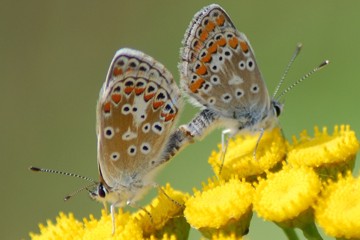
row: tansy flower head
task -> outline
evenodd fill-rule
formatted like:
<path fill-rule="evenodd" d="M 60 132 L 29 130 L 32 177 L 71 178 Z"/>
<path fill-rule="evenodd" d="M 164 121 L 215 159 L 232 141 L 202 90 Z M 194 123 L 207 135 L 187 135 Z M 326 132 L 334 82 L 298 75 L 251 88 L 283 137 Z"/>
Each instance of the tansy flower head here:
<path fill-rule="evenodd" d="M 40 234 L 29 233 L 33 240 L 46 240 L 50 239 L 54 240 L 81 239 L 89 240 L 102 239 L 142 239 L 143 234 L 141 229 L 133 220 L 129 213 L 124 213 L 121 209 L 116 216 L 116 231 L 114 235 L 112 235 L 112 225 L 111 216 L 109 215 L 103 210 L 100 220 L 95 219 L 91 214 L 89 221 L 88 219 L 84 219 L 84 224 L 74 218 L 73 214 L 65 215 L 64 213 L 60 213 L 56 220 L 56 224 L 54 224 L 50 221 L 47 222 L 47 226 L 40 224 Z"/>
<path fill-rule="evenodd" d="M 102 215 L 99 220 L 95 219 L 91 214 L 89 220 L 84 219 L 84 236 L 80 239 L 87 239 L 91 240 L 100 239 L 130 239 L 128 238 L 135 239 L 143 239 L 143 232 L 139 225 L 133 220 L 129 212 L 124 212 L 120 208 L 118 212 L 115 216 L 115 222 L 116 226 L 114 235 L 112 235 L 112 228 L 113 228 L 112 224 L 111 215 L 107 214 L 105 210 L 102 210 Z"/>
<path fill-rule="evenodd" d="M 209 184 L 204 186 L 202 192 L 195 190 L 194 196 L 193 196 L 186 201 L 186 206 L 184 214 L 188 222 L 196 229 L 202 232 L 205 237 L 211 238 L 212 235 L 217 235 L 221 233 L 225 235 L 230 235 L 234 234 L 239 237 L 247 233 L 252 215 L 252 202 L 254 189 L 248 182 L 241 181 L 236 178 L 232 178 L 228 182 L 222 181 L 211 181 L 209 178 Z"/>
<path fill-rule="evenodd" d="M 347 177 L 338 176 L 338 182 L 330 182 L 323 192 L 321 197 L 318 201 L 315 208 L 315 217 L 320 226 L 321 226 L 328 235 L 338 238 L 355 239 L 360 239 L 360 177 L 354 178 L 349 171 L 346 176 Z"/>
<path fill-rule="evenodd" d="M 187 239 L 188 234 L 190 226 L 186 222 L 183 216 L 184 204 L 185 200 L 190 196 L 179 191 L 172 189 L 168 183 L 162 190 L 159 190 L 158 196 L 152 200 L 151 204 L 145 207 L 146 212 L 140 209 L 133 217 L 139 225 L 143 231 L 145 237 L 154 236 L 157 238 L 162 238 L 165 232 L 169 238 L 173 234 L 177 235 L 177 239 Z"/>
<path fill-rule="evenodd" d="M 53 239 L 55 240 L 76 238 L 80 238 L 84 235 L 83 223 L 76 220 L 71 212 L 68 216 L 61 211 L 56 219 L 56 224 L 54 224 L 49 220 L 47 220 L 47 226 L 43 225 L 44 224 L 39 224 L 40 234 L 30 233 L 31 239 L 36 240 L 40 240 Z"/>
<path fill-rule="evenodd" d="M 91 215 L 89 219 L 84 219 L 83 223 L 74 218 L 73 214 L 66 215 L 61 212 L 55 224 L 48 220 L 48 226 L 40 225 L 40 234 L 30 233 L 31 238 L 36 240 L 49 239 L 90 239 L 122 239 L 126 240 L 131 239 L 143 239 L 149 237 L 153 239 L 187 239 L 190 226 L 182 215 L 184 201 L 188 196 L 178 191 L 173 190 L 168 183 L 165 188 L 159 192 L 159 196 L 152 201 L 152 203 L 145 208 L 151 216 L 151 218 L 143 209 L 131 215 L 128 211 L 124 213 L 121 208 L 115 216 L 115 222 L 116 226 L 114 235 L 112 235 L 112 223 L 111 216 L 103 209 L 101 218 L 98 220 Z"/>
<path fill-rule="evenodd" d="M 262 174 L 269 169 L 276 168 L 282 160 L 284 160 L 286 152 L 286 143 L 279 128 L 276 128 L 270 131 L 265 131 L 260 141 L 256 150 L 256 156 L 254 159 L 254 153 L 259 136 L 259 134 L 249 135 L 237 135 L 234 139 L 230 139 L 226 152 L 223 169 L 220 177 L 223 179 L 229 179 L 232 175 L 236 175 L 240 178 L 245 178 L 248 180 L 256 180 L 258 175 Z M 221 162 L 222 147 L 220 144 L 218 152 L 213 151 L 208 161 L 212 167 L 215 174 L 218 175 Z"/>
<path fill-rule="evenodd" d="M 346 125 L 339 126 L 341 127 L 335 126 L 333 135 L 329 135 L 325 126 L 321 131 L 315 126 L 315 136 L 312 138 L 307 135 L 306 131 L 301 132 L 299 140 L 293 137 L 294 144 L 289 146 L 287 161 L 293 165 L 305 165 L 314 168 L 319 175 L 320 176 L 325 178 L 336 177 L 339 172 L 343 173 L 353 169 L 356 154 L 359 148 L 359 143 L 355 135 L 354 131 L 350 130 L 350 126 Z"/>
<path fill-rule="evenodd" d="M 317 175 L 311 168 L 303 167 L 296 167 L 284 166 L 282 170 L 276 173 L 270 173 L 267 175 L 267 179 L 261 179 L 257 185 L 253 205 L 254 203 L 254 209 L 258 214 L 260 216 L 266 220 L 273 221 L 278 223 L 292 220 L 301 214 L 301 213 L 310 208 L 316 199 L 321 189 L 321 183 Z"/>

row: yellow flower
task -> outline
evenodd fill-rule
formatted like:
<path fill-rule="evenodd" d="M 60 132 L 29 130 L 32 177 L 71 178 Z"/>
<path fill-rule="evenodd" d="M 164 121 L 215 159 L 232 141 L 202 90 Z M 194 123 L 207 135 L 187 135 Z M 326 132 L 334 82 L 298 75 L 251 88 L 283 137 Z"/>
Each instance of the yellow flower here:
<path fill-rule="evenodd" d="M 321 226 L 328 235 L 338 238 L 355 239 L 353 238 L 360 239 L 360 177 L 354 178 L 349 171 L 345 177 L 339 176 L 337 182 L 329 182 L 328 186 L 325 189 L 315 208 L 315 217 L 320 226 Z"/>
<path fill-rule="evenodd" d="M 211 237 L 211 240 L 242 240 L 243 238 L 238 236 L 237 237 L 235 233 L 225 234 L 221 232 L 217 234 L 213 234 Z"/>
<path fill-rule="evenodd" d="M 43 224 L 39 224 L 40 232 L 40 236 L 34 233 L 30 233 L 31 239 L 36 240 L 46 240 L 50 239 L 54 240 L 69 239 L 81 239 L 84 233 L 83 227 L 83 223 L 82 223 L 75 219 L 72 213 L 65 215 L 64 213 L 60 212 L 58 217 L 56 219 L 56 224 L 53 224 L 50 220 L 46 221 L 48 226 L 44 226 Z"/>
<path fill-rule="evenodd" d="M 295 165 L 305 165 L 314 168 L 320 177 L 329 178 L 336 178 L 337 174 L 346 172 L 348 170 L 352 170 L 354 166 L 355 156 L 359 148 L 359 143 L 355 135 L 354 131 L 350 130 L 350 126 L 346 125 L 341 125 L 339 129 L 338 125 L 334 127 L 334 132 L 332 135 L 328 135 L 327 128 L 323 128 L 321 133 L 316 126 L 314 131 L 316 135 L 312 138 L 307 135 L 306 131 L 301 132 L 299 141 L 294 136 L 293 139 L 294 144 L 289 146 L 289 150 L 287 159 L 290 164 Z"/>
<path fill-rule="evenodd" d="M 205 237 L 211 238 L 212 235 L 217 235 L 221 232 L 224 236 L 234 234 L 239 237 L 247 233 L 252 215 L 252 202 L 254 189 L 250 184 L 239 180 L 237 178 L 233 178 L 226 182 L 224 180 L 216 181 L 211 181 L 209 178 L 209 184 L 204 186 L 202 192 L 195 190 L 194 196 L 193 196 L 186 201 L 186 207 L 184 213 L 185 217 L 192 227 L 202 232 Z"/>
<path fill-rule="evenodd" d="M 221 175 L 221 179 L 229 179 L 232 175 L 236 175 L 240 178 L 245 178 L 248 180 L 256 180 L 258 175 L 263 174 L 267 170 L 281 166 L 280 162 L 285 159 L 286 149 L 286 143 L 279 128 L 276 128 L 271 131 L 265 131 L 256 150 L 256 157 L 254 160 L 254 153 L 257 142 L 259 138 L 259 134 L 249 135 L 238 135 L 233 139 L 229 139 L 228 147 L 225 156 L 224 164 Z M 221 161 L 222 148 L 220 144 L 218 152 L 213 151 L 208 161 L 212 167 L 215 174 L 218 175 Z"/>
<path fill-rule="evenodd" d="M 146 211 L 140 210 L 132 216 L 139 225 L 143 231 L 145 237 L 154 236 L 158 238 L 162 237 L 166 232 L 167 236 L 174 234 L 177 239 L 187 239 L 189 231 L 190 226 L 186 222 L 183 216 L 184 204 L 185 200 L 190 196 L 179 191 L 172 189 L 168 183 L 164 190 L 159 190 L 158 197 L 153 199 L 151 204 L 145 207 Z"/>
<path fill-rule="evenodd" d="M 167 235 L 167 233 L 165 233 L 162 237 L 158 238 L 160 237 L 156 237 L 152 235 L 150 236 L 149 240 L 160 240 L 158 239 L 167 240 L 178 240 L 178 238 L 174 235 L 170 235 L 172 236 Z"/>
<path fill-rule="evenodd" d="M 137 213 L 131 214 L 128 212 L 123 212 L 121 208 L 115 216 L 115 221 L 116 227 L 114 236 L 112 233 L 112 223 L 111 216 L 102 209 L 102 215 L 99 220 L 95 219 L 91 214 L 89 219 L 84 219 L 83 222 L 76 220 L 72 213 L 68 214 L 60 213 L 56 220 L 56 225 L 47 220 L 47 226 L 40 224 L 40 234 L 30 233 L 30 237 L 34 240 L 38 240 L 83 239 L 87 240 L 98 239 L 142 239 L 146 238 L 155 239 L 187 239 L 189 230 L 189 226 L 182 214 L 184 200 L 188 196 L 180 192 L 175 191 L 167 184 L 164 191 L 160 191 L 159 196 L 153 200 L 151 204 L 144 208 L 150 213 L 151 217 L 143 210 L 139 210 Z M 169 196 L 167 198 L 164 194 L 164 192 Z"/>
<path fill-rule="evenodd" d="M 229 140 L 222 173 L 219 179 L 208 180 L 208 184 L 204 184 L 201 191 L 195 189 L 192 197 L 171 188 L 169 184 L 159 191 L 158 196 L 147 206 L 133 214 L 121 210 L 115 215 L 116 231 L 112 236 L 112 217 L 103 210 L 101 218 L 96 220 L 92 215 L 82 221 L 76 220 L 72 214 L 59 213 L 55 224 L 47 220 L 47 226 L 40 224 L 40 234 L 30 233 L 31 238 L 36 240 L 49 239 L 159 239 L 170 240 L 187 239 L 190 225 L 201 232 L 208 239 L 241 239 L 249 230 L 253 209 L 261 217 L 276 224 L 282 228 L 289 239 L 298 239 L 293 228 L 300 228 L 308 239 L 322 239 L 314 222 L 315 217 L 328 235 L 340 238 L 360 239 L 360 193 L 360 178 L 351 177 L 350 170 L 345 178 L 340 174 L 352 169 L 359 146 L 355 133 L 347 126 L 334 127 L 334 134 L 328 135 L 326 127 L 321 131 L 316 127 L 314 137 L 309 137 L 304 130 L 299 139 L 293 138 L 293 144 L 286 143 L 279 128 L 264 133 L 256 150 L 256 159 L 253 154 L 259 135 L 242 135 Z M 221 150 L 221 145 L 219 151 L 211 154 L 209 161 L 216 175 L 219 173 Z M 326 184 L 320 180 L 321 176 L 331 177 Z"/>
<path fill-rule="evenodd" d="M 112 235 L 112 225 L 111 216 L 109 215 L 103 210 L 100 220 L 96 219 L 91 215 L 89 220 L 85 219 L 83 223 L 75 219 L 72 213 L 65 215 L 64 213 L 60 213 L 56 220 L 56 224 L 54 224 L 50 221 L 47 222 L 48 226 L 40 225 L 40 230 L 41 234 L 30 233 L 31 238 L 34 240 L 40 240 L 75 239 L 83 239 L 87 240 L 98 239 L 143 239 L 142 229 L 132 220 L 130 213 L 124 213 L 121 209 L 116 216 L 116 231 L 114 235 Z"/>
<path fill-rule="evenodd" d="M 308 220 L 312 221 L 312 219 L 302 219 L 299 221 L 298 217 L 309 217 L 308 208 L 309 210 L 316 200 L 321 188 L 321 183 L 317 175 L 311 168 L 303 167 L 296 167 L 284 166 L 282 170 L 276 173 L 270 173 L 267 175 L 267 179 L 261 179 L 257 185 L 253 205 L 254 203 L 254 209 L 258 215 L 266 220 L 280 223 L 285 226 L 300 227 L 304 224 L 307 224 Z"/>
<path fill-rule="evenodd" d="M 98 239 L 130 239 L 128 238 L 135 239 L 143 239 L 143 232 L 139 225 L 133 220 L 129 212 L 124 213 L 122 209 L 119 209 L 118 213 L 115 216 L 115 222 L 116 226 L 115 233 L 112 237 L 112 224 L 111 215 L 107 214 L 105 210 L 102 211 L 102 217 L 98 220 L 91 215 L 89 220 L 84 219 L 84 234 L 83 239 L 95 240 Z"/>

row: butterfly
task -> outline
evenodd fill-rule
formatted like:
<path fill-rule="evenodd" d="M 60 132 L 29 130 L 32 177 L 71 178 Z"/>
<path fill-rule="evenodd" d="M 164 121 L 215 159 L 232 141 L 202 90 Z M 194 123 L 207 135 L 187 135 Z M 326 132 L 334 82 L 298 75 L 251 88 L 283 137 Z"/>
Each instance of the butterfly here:
<path fill-rule="evenodd" d="M 180 127 L 187 135 L 199 140 L 214 128 L 220 125 L 227 127 L 222 133 L 223 158 L 226 150 L 224 136 L 228 134 L 232 136 L 238 133 L 253 132 L 261 132 L 254 153 L 254 158 L 257 146 L 264 131 L 278 125 L 278 118 L 283 109 L 283 104 L 278 100 L 282 95 L 308 76 L 297 81 L 276 98 L 277 89 L 273 98 L 271 98 L 256 61 L 253 49 L 244 33 L 238 31 L 232 22 L 228 14 L 217 3 L 205 7 L 196 13 L 185 34 L 180 52 L 180 59 L 179 69 L 181 77 L 181 87 L 191 99 L 194 104 L 201 107 L 202 111 L 188 124 Z M 299 46 L 291 61 L 295 59 L 301 47 Z M 314 72 L 323 67 L 320 65 Z M 278 87 L 282 84 L 281 80 Z"/>
<path fill-rule="evenodd" d="M 93 187 L 89 192 L 92 198 L 104 203 L 110 203 L 113 226 L 113 233 L 115 230 L 115 207 L 123 207 L 127 205 L 138 207 L 134 204 L 151 188 L 157 186 L 153 181 L 154 173 L 177 152 L 177 136 L 181 136 L 173 129 L 182 106 L 181 93 L 173 79 L 172 74 L 160 63 L 153 58 L 137 50 L 124 48 L 117 51 L 112 61 L 105 81 L 101 89 L 97 106 L 97 123 L 96 130 L 98 143 L 97 148 L 97 161 L 100 181 L 92 183 Z M 91 179 L 73 174 L 68 174 L 63 172 L 32 167 L 31 170 L 58 173 L 82 178 L 91 181 Z"/>

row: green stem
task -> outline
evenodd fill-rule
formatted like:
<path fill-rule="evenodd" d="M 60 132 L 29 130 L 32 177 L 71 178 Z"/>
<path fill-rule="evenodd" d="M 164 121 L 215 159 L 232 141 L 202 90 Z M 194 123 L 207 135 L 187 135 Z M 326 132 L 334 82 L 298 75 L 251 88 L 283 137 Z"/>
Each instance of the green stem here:
<path fill-rule="evenodd" d="M 312 222 L 308 224 L 301 227 L 301 231 L 302 230 L 305 237 L 309 240 L 321 240 L 323 239 L 319 233 L 317 228 L 314 222 Z"/>
<path fill-rule="evenodd" d="M 278 225 L 283 231 L 289 240 L 299 240 L 299 239 L 294 229 L 295 228 L 291 228 L 285 227 Z"/>

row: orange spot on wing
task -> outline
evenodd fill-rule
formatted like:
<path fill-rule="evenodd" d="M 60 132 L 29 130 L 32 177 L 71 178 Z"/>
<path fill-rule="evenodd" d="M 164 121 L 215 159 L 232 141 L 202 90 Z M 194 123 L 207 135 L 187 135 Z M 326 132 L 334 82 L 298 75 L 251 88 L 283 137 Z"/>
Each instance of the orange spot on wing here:
<path fill-rule="evenodd" d="M 127 94 L 129 94 L 133 91 L 134 87 L 125 87 L 124 92 Z"/>
<path fill-rule="evenodd" d="M 214 53 L 217 51 L 217 46 L 218 48 L 217 43 L 215 43 L 207 49 L 209 51 L 207 52 Z"/>
<path fill-rule="evenodd" d="M 197 74 L 202 75 L 206 74 L 207 73 L 207 69 L 205 65 L 203 63 L 196 71 Z"/>
<path fill-rule="evenodd" d="M 195 81 L 195 82 L 191 84 L 189 88 L 190 88 L 190 90 L 194 93 L 200 88 L 205 81 L 205 80 L 201 78 Z"/>
<path fill-rule="evenodd" d="M 240 46 L 243 52 L 246 53 L 249 51 L 249 47 L 247 43 L 244 41 L 240 41 Z"/>
<path fill-rule="evenodd" d="M 217 43 L 219 46 L 225 46 L 226 44 L 226 39 L 224 38 L 222 38 L 218 40 Z"/>
<path fill-rule="evenodd" d="M 165 120 L 166 122 L 174 119 L 176 115 L 177 114 L 168 114 L 165 118 Z"/>
<path fill-rule="evenodd" d="M 229 45 L 233 48 L 235 49 L 237 47 L 238 43 L 239 42 L 237 37 L 234 37 L 229 40 Z"/>
<path fill-rule="evenodd" d="M 159 102 L 154 102 L 153 104 L 153 108 L 156 109 L 162 106 L 164 103 L 163 101 L 157 101 Z"/>
<path fill-rule="evenodd" d="M 209 21 L 205 28 L 206 30 L 206 31 L 210 32 L 211 31 L 215 28 L 215 23 L 211 21 Z"/>
<path fill-rule="evenodd" d="M 151 93 L 147 95 L 144 95 L 144 99 L 146 102 L 150 100 L 150 99 L 154 97 L 155 93 Z"/>
<path fill-rule="evenodd" d="M 205 29 L 200 35 L 200 39 L 201 41 L 205 41 L 208 37 L 208 33 Z"/>
<path fill-rule="evenodd" d="M 145 88 L 135 88 L 135 94 L 138 95 L 139 95 L 144 92 Z"/>
<path fill-rule="evenodd" d="M 206 63 L 210 62 L 212 58 L 212 54 L 211 53 L 207 53 L 206 56 L 204 56 L 201 60 L 201 61 Z"/>
<path fill-rule="evenodd" d="M 219 26 L 223 26 L 225 21 L 225 19 L 224 15 L 220 14 L 222 15 L 218 15 L 220 16 L 216 19 L 216 21 Z"/>
<path fill-rule="evenodd" d="M 114 68 L 113 73 L 114 76 L 117 76 L 123 73 L 122 69 L 120 68 Z"/>
<path fill-rule="evenodd" d="M 121 100 L 121 95 L 119 94 L 112 94 L 111 99 L 112 99 L 114 103 L 118 104 Z"/>
<path fill-rule="evenodd" d="M 103 109 L 105 113 L 110 113 L 111 105 L 111 103 L 110 102 L 106 102 L 103 106 Z"/>

